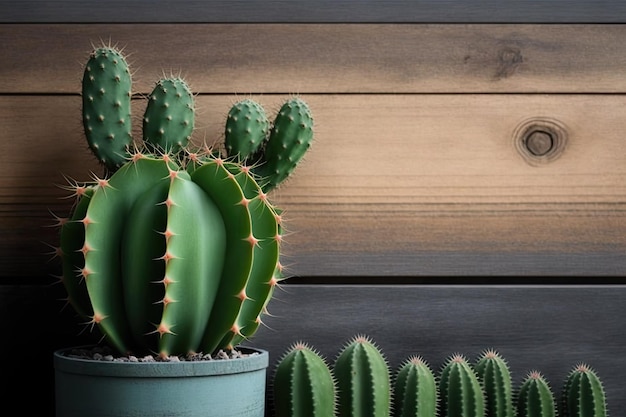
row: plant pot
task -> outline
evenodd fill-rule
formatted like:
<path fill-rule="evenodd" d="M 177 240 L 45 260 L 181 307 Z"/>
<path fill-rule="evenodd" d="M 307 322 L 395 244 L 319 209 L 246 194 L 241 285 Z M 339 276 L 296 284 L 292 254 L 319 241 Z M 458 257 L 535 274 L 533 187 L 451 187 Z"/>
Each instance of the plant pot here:
<path fill-rule="evenodd" d="M 70 349 L 62 349 L 54 352 L 56 417 L 112 417 L 116 416 L 153 417 L 210 417 L 263 417 L 265 409 L 266 373 L 269 361 L 268 351 L 240 347 L 241 352 L 250 355 L 234 359 L 219 359 L 208 361 L 154 362 L 115 362 L 73 358 L 65 355 Z"/>

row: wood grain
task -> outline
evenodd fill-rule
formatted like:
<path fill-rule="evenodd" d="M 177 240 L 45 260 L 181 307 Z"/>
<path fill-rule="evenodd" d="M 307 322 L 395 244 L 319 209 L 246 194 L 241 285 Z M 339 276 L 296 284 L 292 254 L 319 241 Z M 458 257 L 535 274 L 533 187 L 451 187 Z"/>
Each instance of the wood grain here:
<path fill-rule="evenodd" d="M 160 77 L 171 72 L 184 75 L 196 92 L 205 94 L 370 93 L 621 93 L 626 92 L 626 77 L 622 76 L 626 63 L 626 25 L 476 25 L 294 24 L 129 25 L 109 24 L 85 25 L 0 25 L 0 93 L 79 94 L 83 67 L 92 44 L 111 41 L 124 48 L 134 69 L 135 91 L 148 93 Z"/>
<path fill-rule="evenodd" d="M 510 0 L 504 3 L 497 0 L 397 0 L 392 2 L 381 0 L 219 0 L 160 0 L 156 2 L 147 2 L 139 0 L 107 0 L 95 2 L 84 0 L 58 0 L 48 1 L 26 0 L 15 2 L 4 0 L 0 2 L 0 22 L 166 22 L 328 22 L 378 22 L 411 23 L 437 22 L 454 23 L 460 22 L 517 23 L 531 22 L 538 23 L 574 23 L 585 22 L 608 23 L 621 23 L 626 21 L 626 8 L 620 0 L 601 1 L 579 0 Z"/>
<path fill-rule="evenodd" d="M 614 95 L 305 95 L 317 120 L 315 144 L 294 177 L 271 196 L 287 213 L 286 260 L 294 276 L 530 275 L 623 275 L 626 271 L 626 183 L 625 144 L 621 134 L 626 128 L 621 109 L 626 105 L 626 96 Z M 83 145 L 79 96 L 0 96 L 0 156 L 1 233 L 6 237 L 0 244 L 3 276 L 37 276 L 50 267 L 33 257 L 49 250 L 41 241 L 53 243 L 56 238 L 49 210 L 61 216 L 68 211 L 71 200 L 60 198 L 66 194 L 57 186 L 65 182 L 63 175 L 82 181 L 101 171 Z M 568 144 L 559 159 L 541 166 L 529 165 L 514 147 L 512 136 L 517 125 L 536 115 L 560 121 L 568 132 Z M 199 108 L 194 142 L 220 143 L 226 113 L 235 96 L 203 95 L 196 100 Z M 277 109 L 285 96 L 256 97 L 269 109 Z M 134 111 L 140 115 L 143 101 L 135 100 Z"/>

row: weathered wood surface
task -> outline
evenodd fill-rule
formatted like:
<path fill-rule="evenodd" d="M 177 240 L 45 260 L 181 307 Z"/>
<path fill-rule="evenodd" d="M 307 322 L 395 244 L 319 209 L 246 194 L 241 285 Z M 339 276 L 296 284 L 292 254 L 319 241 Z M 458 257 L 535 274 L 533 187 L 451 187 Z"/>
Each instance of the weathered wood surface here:
<path fill-rule="evenodd" d="M 92 45 L 111 42 L 125 48 L 135 71 L 135 91 L 147 93 L 163 73 L 182 73 L 198 93 L 215 94 L 328 93 L 381 94 L 402 93 L 621 93 L 626 91 L 626 79 L 623 75 L 626 64 L 626 25 L 408 25 L 354 24 L 338 25 L 319 24 L 185 25 L 128 25 L 110 24 L 88 25 L 20 25 L 0 24 L 0 93 L 23 94 L 75 94 L 79 92 L 82 69 Z"/>
<path fill-rule="evenodd" d="M 626 123 L 622 109 L 626 107 L 626 95 L 320 95 L 305 95 L 316 117 L 317 133 L 315 144 L 294 177 L 271 195 L 286 210 L 287 228 L 285 251 L 292 273 L 301 276 L 528 275 L 623 275 L 626 271 L 626 143 L 623 139 Z M 37 276 L 51 268 L 42 254 L 51 250 L 40 242 L 55 243 L 56 229 L 44 226 L 54 223 L 51 212 L 64 217 L 73 201 L 61 198 L 68 194 L 57 186 L 66 183 L 63 174 L 78 181 L 90 180 L 90 173 L 102 173 L 83 143 L 79 96 L 18 96 L 0 96 L 0 156 L 0 201 L 2 205 L 0 228 L 4 238 L 0 243 L 2 277 Z M 512 144 L 516 125 L 533 116 L 544 116 L 561 121 L 570 134 L 561 158 L 541 166 L 529 165 Z M 204 95 L 197 97 L 199 127 L 194 136 L 197 142 L 221 141 L 225 113 L 235 98 L 230 95 Z M 258 97 L 270 110 L 278 107 L 284 95 Z M 134 109 L 141 115 L 143 101 L 137 100 Z"/>
<path fill-rule="evenodd" d="M 577 362 L 585 362 L 594 367 L 604 382 L 611 415 L 619 416 L 626 407 L 623 378 L 626 371 L 626 360 L 623 354 L 626 308 L 624 286 L 399 286 L 287 285 L 279 291 L 269 305 L 272 316 L 265 318 L 266 326 L 247 344 L 270 351 L 269 381 L 279 356 L 295 341 L 302 340 L 314 346 L 332 363 L 343 344 L 356 334 L 368 334 L 384 351 L 393 369 L 410 355 L 420 354 L 437 370 L 449 355 L 459 352 L 474 360 L 483 349 L 494 348 L 507 358 L 516 384 L 532 369 L 540 369 L 558 392 L 566 374 Z M 0 313 L 8 319 L 3 332 L 11 337 L 0 346 L 0 354 L 4 359 L 3 374 L 8 382 L 0 393 L 4 406 L 16 405 L 23 415 L 52 416 L 54 398 L 52 356 L 53 349 L 91 342 L 69 309 L 61 310 L 63 303 L 58 300 L 63 294 L 58 287 L 2 285 L 0 289 Z M 37 393 L 37 401 L 19 401 L 25 393 Z"/>
<path fill-rule="evenodd" d="M 381 0 L 176 0 L 162 0 L 149 2 L 140 0 L 101 0 L 96 2 L 85 0 L 56 0 L 48 1 L 30 0 L 12 1 L 2 0 L 0 4 L 0 22 L 205 22 L 376 22 L 413 23 L 436 22 L 455 23 L 459 22 L 522 23 L 526 22 L 543 23 L 577 23 L 581 22 L 618 23 L 626 22 L 626 6 L 619 0 L 602 1 L 582 0 L 509 0 L 504 3 L 500 0 L 396 0 L 392 2 Z"/>

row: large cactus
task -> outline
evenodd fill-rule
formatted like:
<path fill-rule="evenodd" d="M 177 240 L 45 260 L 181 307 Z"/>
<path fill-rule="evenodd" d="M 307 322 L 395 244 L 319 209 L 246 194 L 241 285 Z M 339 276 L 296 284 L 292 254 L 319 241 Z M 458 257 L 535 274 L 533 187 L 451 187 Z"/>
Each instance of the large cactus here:
<path fill-rule="evenodd" d="M 279 254 L 282 237 L 280 209 L 274 207 L 260 184 L 269 181 L 252 174 L 250 169 L 239 162 L 247 158 L 222 158 L 217 151 L 190 148 L 195 116 L 193 97 L 186 83 L 178 78 L 160 80 L 150 96 L 143 120 L 143 143 L 130 145 L 130 73 L 121 52 L 111 47 L 102 47 L 93 52 L 85 69 L 83 92 L 85 129 L 90 147 L 108 171 L 105 176 L 86 183 L 75 183 L 73 193 L 79 198 L 68 220 L 62 222 L 60 251 L 63 258 L 63 278 L 69 301 L 86 322 L 98 327 L 111 345 L 121 353 L 158 352 L 161 356 L 180 355 L 195 352 L 211 353 L 221 349 L 230 349 L 256 332 L 276 284 L 282 277 Z M 115 98 L 101 98 L 115 92 Z M 110 68 L 126 68 L 118 73 Z"/>
<path fill-rule="evenodd" d="M 522 383 L 517 396 L 517 408 L 518 417 L 555 417 L 556 413 L 556 407 L 553 393 L 548 383 L 539 371 L 531 371 Z"/>
<path fill-rule="evenodd" d="M 562 395 L 562 406 L 560 415 L 563 417 L 606 417 L 607 413 L 606 397 L 603 386 L 598 376 L 592 368 L 585 363 L 581 363 L 574 367 L 567 377 Z"/>
<path fill-rule="evenodd" d="M 427 362 L 421 356 L 411 356 L 399 367 L 394 384 L 393 399 L 394 403 L 393 412 L 393 416 L 400 417 L 436 417 L 438 404 L 438 389 L 435 377 Z"/>
<path fill-rule="evenodd" d="M 483 385 L 486 404 L 486 417 L 514 417 L 512 382 L 509 368 L 506 362 L 499 353 L 492 349 L 488 349 L 482 353 L 475 366 L 475 370 Z"/>
<path fill-rule="evenodd" d="M 482 387 L 474 370 L 467 361 L 466 357 L 460 354 L 454 354 L 448 360 L 441 371 L 440 380 L 441 412 L 441 417 L 484 417 L 485 413 L 485 402 Z"/>
<path fill-rule="evenodd" d="M 346 344 L 337 357 L 334 367 L 334 373 L 337 381 L 338 391 L 338 407 L 339 415 L 343 417 L 389 417 L 391 410 L 391 392 L 390 371 L 384 355 L 368 336 L 357 335 Z"/>
<path fill-rule="evenodd" d="M 334 377 L 326 361 L 319 353 L 303 342 L 295 342 L 279 360 L 273 376 L 273 393 L 275 417 L 334 417 L 336 410 L 336 390 Z"/>

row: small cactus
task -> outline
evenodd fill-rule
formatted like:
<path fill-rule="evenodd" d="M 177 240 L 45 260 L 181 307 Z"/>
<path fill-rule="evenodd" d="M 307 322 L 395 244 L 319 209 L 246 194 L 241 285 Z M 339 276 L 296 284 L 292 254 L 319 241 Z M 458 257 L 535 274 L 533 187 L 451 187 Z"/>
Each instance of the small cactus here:
<path fill-rule="evenodd" d="M 512 386 L 512 382 L 509 368 L 505 360 L 494 349 L 490 349 L 483 352 L 479 358 L 475 366 L 475 370 L 482 383 L 485 397 L 486 417 L 514 417 Z"/>
<path fill-rule="evenodd" d="M 398 417 L 436 417 L 437 413 L 438 399 L 438 390 L 435 378 L 433 373 L 429 366 L 423 358 L 419 356 L 413 356 L 409 358 L 399 367 L 394 384 L 393 398 L 394 402 L 393 412 L 393 416 Z"/>
<path fill-rule="evenodd" d="M 522 383 L 517 396 L 517 408 L 518 417 L 556 417 L 556 406 L 553 393 L 548 383 L 539 371 L 531 371 Z"/>
<path fill-rule="evenodd" d="M 275 417 L 330 417 L 335 416 L 336 408 L 336 391 L 334 377 L 324 358 L 305 343 L 297 342 L 288 350 L 278 362 L 273 379 L 273 393 Z"/>
<path fill-rule="evenodd" d="M 269 132 L 270 124 L 265 111 L 261 105 L 252 99 L 244 99 L 234 104 L 229 111 L 226 123 L 225 132 L 225 145 L 227 154 L 236 156 L 242 159 L 242 162 L 252 165 L 256 162 L 255 157 L 261 150 L 267 139 Z"/>
<path fill-rule="evenodd" d="M 367 336 L 357 335 L 346 344 L 339 354 L 334 365 L 334 373 L 337 381 L 338 393 L 338 412 L 341 417 L 389 417 L 391 410 L 391 391 L 390 372 L 387 362 L 380 350 Z"/>
<path fill-rule="evenodd" d="M 453 354 L 445 364 L 441 372 L 440 379 L 440 385 L 441 409 L 442 417 L 485 417 L 485 403 L 483 391 L 481 385 L 475 372 L 467 361 L 466 357 L 461 354 Z"/>
<path fill-rule="evenodd" d="M 607 413 L 606 399 L 604 389 L 600 380 L 594 370 L 585 363 L 582 363 L 575 366 L 566 379 L 562 395 L 561 412 L 561 417 L 606 417 Z"/>

